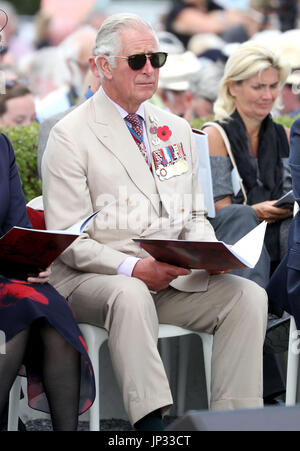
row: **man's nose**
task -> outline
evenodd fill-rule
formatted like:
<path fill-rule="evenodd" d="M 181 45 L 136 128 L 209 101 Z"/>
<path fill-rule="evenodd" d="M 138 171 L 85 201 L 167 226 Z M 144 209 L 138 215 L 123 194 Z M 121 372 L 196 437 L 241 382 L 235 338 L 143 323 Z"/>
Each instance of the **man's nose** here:
<path fill-rule="evenodd" d="M 154 69 L 152 65 L 149 57 L 147 56 L 146 62 L 143 68 L 144 73 L 150 74 L 153 73 Z"/>

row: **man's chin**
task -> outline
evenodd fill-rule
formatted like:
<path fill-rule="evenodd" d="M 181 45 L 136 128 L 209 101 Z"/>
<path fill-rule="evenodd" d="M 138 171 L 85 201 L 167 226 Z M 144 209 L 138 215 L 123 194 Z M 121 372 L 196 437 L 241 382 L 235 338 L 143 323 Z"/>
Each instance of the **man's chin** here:
<path fill-rule="evenodd" d="M 143 98 L 146 100 L 152 97 L 156 91 L 156 90 L 153 84 L 148 84 L 150 85 L 139 85 L 138 87 L 139 97 Z"/>

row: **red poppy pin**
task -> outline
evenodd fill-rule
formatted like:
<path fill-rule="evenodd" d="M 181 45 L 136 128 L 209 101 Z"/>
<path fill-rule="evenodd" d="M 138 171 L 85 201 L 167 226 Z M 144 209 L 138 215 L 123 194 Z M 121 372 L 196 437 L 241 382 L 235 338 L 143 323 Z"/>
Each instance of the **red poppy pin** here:
<path fill-rule="evenodd" d="M 169 128 L 168 126 L 161 126 L 163 127 L 158 127 L 157 133 L 157 137 L 162 140 L 165 141 L 169 140 L 172 134 L 172 132 Z"/>

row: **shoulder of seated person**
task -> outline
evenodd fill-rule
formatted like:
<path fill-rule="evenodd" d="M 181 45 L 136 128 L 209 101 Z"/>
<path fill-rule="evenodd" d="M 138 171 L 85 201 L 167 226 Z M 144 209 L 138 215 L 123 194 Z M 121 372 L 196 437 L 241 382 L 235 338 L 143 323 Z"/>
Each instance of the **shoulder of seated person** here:
<path fill-rule="evenodd" d="M 217 128 L 216 128 L 212 126 L 206 126 L 204 130 L 207 134 L 208 135 L 209 147 L 209 151 L 210 155 L 228 156 L 228 155 L 225 144 L 221 135 Z"/>

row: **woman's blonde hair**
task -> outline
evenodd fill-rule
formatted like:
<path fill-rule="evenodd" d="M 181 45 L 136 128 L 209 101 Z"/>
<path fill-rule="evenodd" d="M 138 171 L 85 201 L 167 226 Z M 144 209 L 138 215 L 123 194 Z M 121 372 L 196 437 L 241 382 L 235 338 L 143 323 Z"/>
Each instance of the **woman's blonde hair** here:
<path fill-rule="evenodd" d="M 220 83 L 219 88 L 218 96 L 214 106 L 214 111 L 215 119 L 222 122 L 226 121 L 235 110 L 235 100 L 229 92 L 229 81 L 240 82 L 258 74 L 271 67 L 278 70 L 279 78 L 279 89 L 284 85 L 290 72 L 290 67 L 289 63 L 282 59 L 282 57 L 275 53 L 267 47 L 255 41 L 247 41 L 239 46 L 238 48 L 228 59 L 224 69 L 224 74 Z M 275 103 L 279 100 L 277 99 Z"/>

